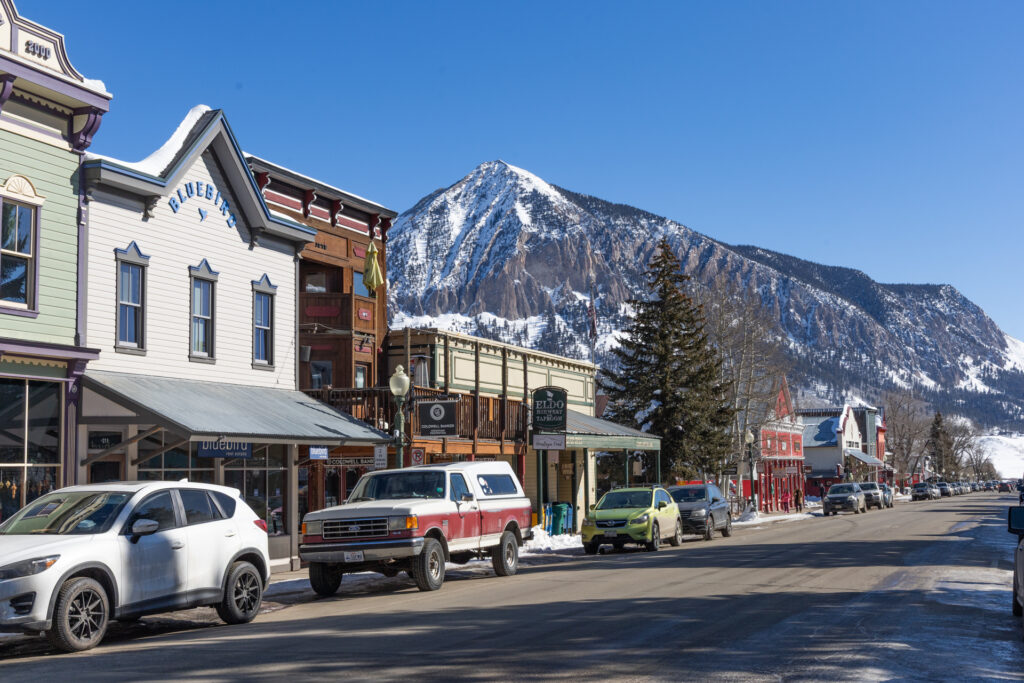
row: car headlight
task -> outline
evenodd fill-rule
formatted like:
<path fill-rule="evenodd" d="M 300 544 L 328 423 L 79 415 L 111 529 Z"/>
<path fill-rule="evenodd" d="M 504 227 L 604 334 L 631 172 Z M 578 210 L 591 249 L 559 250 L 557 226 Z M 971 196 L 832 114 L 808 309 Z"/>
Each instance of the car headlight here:
<path fill-rule="evenodd" d="M 314 520 L 316 521 L 303 522 L 302 527 L 302 535 L 309 535 L 318 536 L 322 535 L 323 520 Z"/>
<path fill-rule="evenodd" d="M 418 529 L 418 516 L 414 515 L 408 516 L 395 516 L 389 517 L 389 530 L 393 531 Z"/>
<path fill-rule="evenodd" d="M 582 524 L 584 526 L 593 526 L 595 525 L 594 520 L 588 517 L 584 517 Z"/>
<path fill-rule="evenodd" d="M 49 556 L 27 560 L 0 567 L 0 581 L 34 575 L 43 572 L 54 564 L 59 559 L 60 555 Z"/>
<path fill-rule="evenodd" d="M 630 520 L 630 524 L 646 524 L 651 516 L 647 513 L 641 515 Z"/>
<path fill-rule="evenodd" d="M 705 509 L 697 509 L 692 511 L 691 512 L 691 517 L 702 517 L 706 516 L 707 512 Z"/>

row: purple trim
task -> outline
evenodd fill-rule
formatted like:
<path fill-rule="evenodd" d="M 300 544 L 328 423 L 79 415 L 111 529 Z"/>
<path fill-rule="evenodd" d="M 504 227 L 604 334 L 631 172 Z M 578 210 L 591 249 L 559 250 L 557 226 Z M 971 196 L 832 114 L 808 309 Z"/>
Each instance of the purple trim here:
<path fill-rule="evenodd" d="M 99 358 L 100 350 L 89 348 L 41 342 L 33 342 L 11 339 L 0 339 L 0 352 L 12 353 L 18 355 L 29 355 L 57 359 L 95 360 Z"/>
<path fill-rule="evenodd" d="M 2 109 L 10 97 L 13 91 L 13 85 L 16 77 L 10 74 L 5 74 L 0 77 L 0 111 Z"/>
<path fill-rule="evenodd" d="M 11 379 L 35 381 L 50 381 L 58 383 L 68 383 L 73 381 L 72 379 L 68 378 L 42 376 L 40 375 L 21 375 L 17 374 L 0 372 L 0 377 L 7 379 Z"/>
<path fill-rule="evenodd" d="M 74 116 L 85 115 L 86 119 L 81 130 L 70 133 L 70 141 L 75 151 L 83 151 L 91 145 L 92 139 L 99 128 L 102 120 L 103 112 L 94 107 L 88 107 L 75 109 L 70 122 L 70 129 L 74 128 Z"/>
<path fill-rule="evenodd" d="M 0 306 L 0 315 L 12 315 L 20 317 L 33 318 L 37 318 L 39 314 L 38 310 L 31 309 L 11 308 L 3 306 Z"/>
<path fill-rule="evenodd" d="M 109 96 L 102 96 L 81 86 L 75 85 L 56 77 L 29 67 L 0 55 L 0 70 L 30 82 L 35 83 L 49 90 L 74 99 L 85 105 L 95 107 L 104 112 L 109 111 Z"/>

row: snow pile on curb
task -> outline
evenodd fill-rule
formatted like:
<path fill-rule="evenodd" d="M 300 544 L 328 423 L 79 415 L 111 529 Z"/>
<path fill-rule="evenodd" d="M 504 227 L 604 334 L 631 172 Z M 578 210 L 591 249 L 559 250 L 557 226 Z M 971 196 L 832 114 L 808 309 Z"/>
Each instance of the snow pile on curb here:
<path fill-rule="evenodd" d="M 738 520 L 734 521 L 734 526 L 752 526 L 769 523 L 792 521 L 808 519 L 822 516 L 821 513 L 814 513 L 808 512 L 777 515 L 779 514 L 763 515 L 760 513 L 752 511 L 748 511 L 741 516 Z"/>
<path fill-rule="evenodd" d="M 575 534 L 555 535 L 551 535 L 539 526 L 532 527 L 533 537 L 531 540 L 525 542 L 521 552 L 526 553 L 547 552 L 563 550 L 582 548 L 582 541 L 580 536 Z"/>

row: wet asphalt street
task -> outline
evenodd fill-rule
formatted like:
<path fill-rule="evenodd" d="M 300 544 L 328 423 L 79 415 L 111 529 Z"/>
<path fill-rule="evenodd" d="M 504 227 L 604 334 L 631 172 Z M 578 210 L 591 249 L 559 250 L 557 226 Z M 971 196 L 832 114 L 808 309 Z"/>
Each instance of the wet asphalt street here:
<path fill-rule="evenodd" d="M 516 577 L 500 578 L 481 568 L 451 572 L 441 591 L 423 594 L 405 579 L 366 581 L 341 588 L 335 598 L 315 599 L 306 591 L 276 596 L 253 625 L 220 626 L 206 609 L 117 629 L 99 649 L 78 655 L 52 655 L 42 639 L 0 642 L 0 681 L 179 680 L 549 680 L 594 678 L 625 680 L 1024 680 L 1024 630 L 1010 612 L 1010 570 L 1016 538 L 1005 531 L 1006 507 L 1016 500 L 1009 494 L 977 493 L 929 502 L 898 504 L 895 509 L 738 529 L 731 539 L 695 540 L 656 553 L 626 552 L 590 557 L 575 553 L 532 558 Z"/>

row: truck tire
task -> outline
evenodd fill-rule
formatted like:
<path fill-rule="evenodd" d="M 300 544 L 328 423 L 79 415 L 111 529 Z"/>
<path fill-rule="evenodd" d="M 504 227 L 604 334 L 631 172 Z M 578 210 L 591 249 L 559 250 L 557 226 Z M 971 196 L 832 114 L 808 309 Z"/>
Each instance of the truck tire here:
<path fill-rule="evenodd" d="M 491 549 L 492 565 L 497 576 L 512 576 L 517 572 L 518 566 L 518 545 L 514 534 L 509 531 L 505 531 L 501 536 L 499 545 Z"/>
<path fill-rule="evenodd" d="M 445 572 L 445 563 L 444 552 L 439 542 L 432 538 L 425 538 L 421 554 L 412 557 L 412 574 L 418 588 L 422 591 L 431 591 L 438 590 L 443 584 Z"/>
<path fill-rule="evenodd" d="M 222 601 L 215 607 L 219 617 L 227 624 L 239 624 L 251 622 L 259 613 L 262 600 L 263 580 L 256 568 L 251 563 L 244 561 L 238 561 L 231 566 Z"/>
<path fill-rule="evenodd" d="M 86 577 L 77 577 L 68 580 L 60 587 L 54 610 L 52 626 L 46 633 L 47 638 L 53 646 L 63 651 L 72 652 L 87 650 L 99 644 L 106 632 L 110 616 L 109 601 L 105 590 L 96 580 Z"/>
<path fill-rule="evenodd" d="M 342 572 L 336 569 L 332 569 L 327 563 L 319 562 L 311 562 L 309 568 L 309 577 L 310 583 L 313 589 L 318 595 L 326 597 L 334 595 L 340 585 L 343 576 Z"/>

